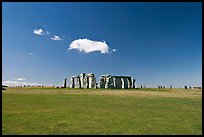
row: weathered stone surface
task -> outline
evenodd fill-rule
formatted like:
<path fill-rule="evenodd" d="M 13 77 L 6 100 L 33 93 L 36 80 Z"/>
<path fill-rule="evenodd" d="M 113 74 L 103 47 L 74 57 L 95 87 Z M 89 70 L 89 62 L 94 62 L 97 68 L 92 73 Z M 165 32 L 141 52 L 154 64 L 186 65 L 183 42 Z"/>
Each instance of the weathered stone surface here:
<path fill-rule="evenodd" d="M 132 87 L 134 90 L 135 86 L 135 81 L 137 80 L 133 79 L 132 80 Z"/>
<path fill-rule="evenodd" d="M 72 76 L 70 79 L 70 88 L 75 88 L 74 78 Z"/>
<path fill-rule="evenodd" d="M 111 75 L 101 75 L 100 80 L 100 88 L 109 88 L 110 83 L 109 79 Z"/>
<path fill-rule="evenodd" d="M 120 88 L 126 89 L 131 88 L 135 88 L 135 79 L 129 76 L 117 76 L 105 75 L 101 75 L 100 80 L 100 88 L 111 88 L 122 89 Z M 92 73 L 83 73 L 78 76 L 72 76 L 70 80 L 70 88 L 97 88 L 97 85 L 95 75 Z"/>
<path fill-rule="evenodd" d="M 124 89 L 128 89 L 128 77 L 124 77 L 126 78 L 123 78 L 124 84 Z"/>
<path fill-rule="evenodd" d="M 128 89 L 132 87 L 132 84 L 131 77 L 128 77 L 127 79 L 128 85 Z"/>
<path fill-rule="evenodd" d="M 81 86 L 80 77 L 78 75 L 75 79 L 75 88 L 81 88 Z"/>
<path fill-rule="evenodd" d="M 81 85 L 79 76 L 72 76 L 70 80 L 70 88 L 81 88 Z"/>
<path fill-rule="evenodd" d="M 78 76 L 73 76 L 70 81 L 70 87 L 73 88 L 96 88 L 96 79 L 94 74 L 92 73 L 87 73 L 89 74 L 83 73 Z"/>
<path fill-rule="evenodd" d="M 121 77 L 121 88 L 124 89 L 125 81 L 124 83 L 124 78 Z"/>
<path fill-rule="evenodd" d="M 110 88 L 113 89 L 114 87 L 113 77 L 111 76 L 107 78 L 108 87 L 106 88 Z"/>
<path fill-rule="evenodd" d="M 106 82 L 105 78 L 101 77 L 100 80 L 100 87 L 101 89 L 105 88 L 105 84 Z"/>
<path fill-rule="evenodd" d="M 95 75 L 91 73 L 92 74 L 87 74 L 88 80 L 88 88 L 96 88 L 96 80 Z"/>
<path fill-rule="evenodd" d="M 135 88 L 134 82 L 135 84 L 135 79 L 132 78 L 128 76 L 117 76 L 105 75 L 101 75 L 100 80 L 100 88 L 114 88 L 119 89 L 123 88 L 121 89 Z"/>
<path fill-rule="evenodd" d="M 85 73 L 83 73 L 79 75 L 81 84 L 81 88 L 87 88 L 87 77 Z"/>
<path fill-rule="evenodd" d="M 64 88 L 68 87 L 67 86 L 66 77 L 64 80 Z"/>
<path fill-rule="evenodd" d="M 115 79 L 116 85 L 116 89 L 121 89 L 122 87 L 122 82 L 120 77 L 116 77 L 116 81 Z"/>
<path fill-rule="evenodd" d="M 116 86 L 116 79 L 117 78 L 113 77 L 113 88 L 117 87 Z"/>

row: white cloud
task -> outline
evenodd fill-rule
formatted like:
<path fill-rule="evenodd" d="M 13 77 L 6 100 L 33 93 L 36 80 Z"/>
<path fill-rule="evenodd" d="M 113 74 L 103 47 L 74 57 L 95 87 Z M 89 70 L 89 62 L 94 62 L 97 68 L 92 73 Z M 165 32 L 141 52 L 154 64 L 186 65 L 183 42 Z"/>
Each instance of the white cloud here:
<path fill-rule="evenodd" d="M 33 33 L 37 35 L 45 35 L 45 34 L 49 35 L 50 33 L 50 32 L 42 30 L 43 29 L 34 29 Z"/>
<path fill-rule="evenodd" d="M 50 39 L 58 41 L 59 40 L 63 40 L 63 39 L 56 35 L 55 35 Z"/>
<path fill-rule="evenodd" d="M 33 33 L 35 33 L 37 35 L 44 35 L 46 33 L 41 29 L 34 29 Z"/>
<path fill-rule="evenodd" d="M 114 52 L 117 50 L 115 49 L 111 50 Z"/>
<path fill-rule="evenodd" d="M 16 80 L 21 81 L 27 80 L 24 78 L 19 78 Z"/>
<path fill-rule="evenodd" d="M 22 78 L 13 78 L 13 80 L 22 81 L 26 80 L 27 79 L 20 77 Z"/>
<path fill-rule="evenodd" d="M 96 41 L 90 40 L 86 38 L 87 39 L 81 39 L 75 40 L 71 43 L 69 48 L 68 49 L 68 50 L 75 49 L 85 53 L 95 52 L 96 51 L 100 51 L 102 53 L 110 53 L 109 50 L 109 48 L 105 41 L 101 42 L 103 41 Z"/>
<path fill-rule="evenodd" d="M 42 85 L 40 84 L 30 82 L 20 81 L 12 81 L 6 80 L 8 81 L 2 81 L 2 84 L 8 86 L 18 86 L 29 85 L 31 86 Z"/>

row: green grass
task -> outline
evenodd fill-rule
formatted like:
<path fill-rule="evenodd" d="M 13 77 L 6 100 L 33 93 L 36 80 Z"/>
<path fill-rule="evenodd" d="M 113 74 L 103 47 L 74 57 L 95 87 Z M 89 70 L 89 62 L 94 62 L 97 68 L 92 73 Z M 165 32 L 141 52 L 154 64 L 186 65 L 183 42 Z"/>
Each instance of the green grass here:
<path fill-rule="evenodd" d="M 72 89 L 59 89 L 49 88 L 49 94 L 38 93 L 34 94 L 21 94 L 27 91 L 34 92 L 38 90 L 44 90 L 47 88 L 23 88 L 15 89 L 10 88 L 2 93 L 2 134 L 78 134 L 124 134 L 140 134 L 144 135 L 151 134 L 171 134 L 169 135 L 178 134 L 202 134 L 202 100 L 201 95 L 198 97 L 162 97 L 149 95 L 149 96 L 126 95 L 106 94 L 86 94 L 88 90 L 79 90 L 86 93 L 82 94 L 71 94 L 71 92 L 61 94 L 62 91 Z M 50 94 L 51 91 L 58 91 L 54 94 Z M 96 90 L 93 92 L 98 92 L 101 90 Z M 155 90 L 150 92 L 156 92 Z"/>

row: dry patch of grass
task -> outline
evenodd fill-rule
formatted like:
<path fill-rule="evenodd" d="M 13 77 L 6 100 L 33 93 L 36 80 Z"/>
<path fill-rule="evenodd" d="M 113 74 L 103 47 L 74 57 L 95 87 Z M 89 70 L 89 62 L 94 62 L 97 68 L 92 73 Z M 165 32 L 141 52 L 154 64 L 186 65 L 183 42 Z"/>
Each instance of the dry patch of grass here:
<path fill-rule="evenodd" d="M 63 88 L 59 88 L 59 89 L 47 87 L 41 88 L 33 88 L 25 87 L 23 88 L 7 88 L 7 90 L 5 90 L 1 91 L 5 94 L 84 94 L 103 95 L 110 95 L 129 96 L 144 96 L 163 97 L 173 97 L 192 98 L 201 98 L 202 96 L 202 90 L 200 89 L 183 89 L 179 88 L 175 89 L 161 89 L 163 90 L 150 88 L 144 89 L 117 89 L 119 90 L 113 89 L 77 89 Z"/>

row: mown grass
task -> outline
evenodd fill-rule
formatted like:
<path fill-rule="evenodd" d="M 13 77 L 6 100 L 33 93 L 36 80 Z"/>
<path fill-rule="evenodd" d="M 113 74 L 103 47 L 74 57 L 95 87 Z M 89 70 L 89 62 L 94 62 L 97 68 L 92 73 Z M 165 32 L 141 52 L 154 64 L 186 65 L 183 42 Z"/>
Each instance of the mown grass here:
<path fill-rule="evenodd" d="M 140 134 L 144 135 L 155 134 L 168 134 L 172 135 L 177 134 L 202 134 L 202 100 L 200 91 L 197 97 L 170 97 L 166 96 L 164 97 L 148 95 L 148 96 L 127 95 L 119 94 L 112 92 L 114 94 L 86 94 L 88 90 L 80 90 L 79 93 L 85 93 L 83 94 L 69 94 L 78 91 L 66 92 L 66 94 L 60 94 L 64 91 L 69 89 L 47 89 L 49 92 L 42 88 L 35 89 L 31 88 L 12 89 L 12 88 L 2 92 L 2 134 L 95 134 L 99 135 L 103 134 L 107 135 L 108 134 Z M 38 92 L 35 94 L 22 94 L 27 91 L 34 92 L 38 90 L 44 90 L 45 94 L 42 92 Z M 49 91 L 58 91 L 53 94 L 46 94 L 51 92 Z M 97 90 L 93 93 L 101 91 Z M 156 92 L 155 90 L 150 92 Z"/>

